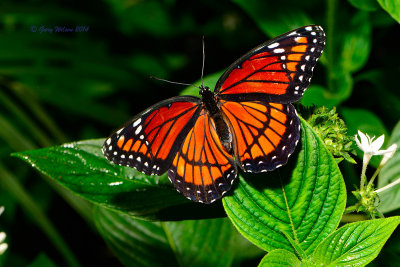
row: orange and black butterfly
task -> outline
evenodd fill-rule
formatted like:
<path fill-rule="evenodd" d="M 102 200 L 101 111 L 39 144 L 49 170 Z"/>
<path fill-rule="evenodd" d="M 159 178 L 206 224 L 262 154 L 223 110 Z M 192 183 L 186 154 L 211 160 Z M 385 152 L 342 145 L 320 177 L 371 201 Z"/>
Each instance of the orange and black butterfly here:
<path fill-rule="evenodd" d="M 119 165 L 133 167 L 148 175 L 153 174 L 160 175 L 167 172 L 169 178 L 177 190 L 189 199 L 197 202 L 210 203 L 222 197 L 231 187 L 238 174 L 238 166 L 247 172 L 260 172 L 271 171 L 285 164 L 297 145 L 300 135 L 300 123 L 295 108 L 291 103 L 299 100 L 310 83 L 314 67 L 322 52 L 325 44 L 325 34 L 320 26 L 310 25 L 286 33 L 253 49 L 233 63 L 219 79 L 213 92 L 207 87 L 200 86 L 200 98 L 192 96 L 178 96 L 160 102 L 141 112 L 122 128 L 111 135 L 104 143 L 103 152 L 107 159 Z"/>

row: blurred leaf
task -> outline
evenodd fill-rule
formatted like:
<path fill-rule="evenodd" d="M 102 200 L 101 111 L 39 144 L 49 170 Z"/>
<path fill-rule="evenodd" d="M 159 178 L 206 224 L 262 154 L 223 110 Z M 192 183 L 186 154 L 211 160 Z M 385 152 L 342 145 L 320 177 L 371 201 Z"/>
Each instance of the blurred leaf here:
<path fill-rule="evenodd" d="M 364 11 L 360 11 L 354 16 L 353 16 L 350 24 L 343 39 L 343 44 L 342 51 L 340 57 L 340 71 L 347 72 L 354 72 L 359 70 L 365 65 L 368 60 L 371 48 L 371 26 L 369 20 L 369 13 Z"/>
<path fill-rule="evenodd" d="M 262 260 L 258 266 L 261 267 L 265 266 L 266 267 L 270 266 L 285 267 L 283 266 L 292 267 L 300 267 L 303 263 L 298 259 L 296 255 L 289 251 L 282 249 L 275 249 L 268 253 Z"/>
<path fill-rule="evenodd" d="M 374 11 L 380 8 L 376 0 L 347 0 L 351 3 L 350 4 L 357 8 L 361 10 L 368 11 Z"/>
<path fill-rule="evenodd" d="M 160 176 L 147 176 L 133 168 L 123 167 L 110 163 L 103 155 L 101 151 L 104 139 L 96 139 L 67 144 L 64 145 L 22 152 L 12 154 L 27 162 L 39 171 L 83 198 L 103 206 L 123 211 L 134 216 L 155 220 L 172 220 L 194 218 L 210 218 L 223 216 L 220 200 L 211 205 L 195 203 L 186 199 L 173 188 L 166 175 Z"/>
<path fill-rule="evenodd" d="M 141 1 L 130 1 L 126 0 L 122 1 L 116 0 L 107 0 L 107 1 L 116 14 L 116 18 L 118 18 L 121 31 L 127 34 L 136 33 L 138 31 L 142 31 L 153 36 L 167 36 L 176 32 L 173 25 L 172 25 L 168 10 L 160 1 L 151 0 Z"/>
<path fill-rule="evenodd" d="M 241 234 L 258 246 L 270 252 L 278 248 L 294 251 L 293 247 L 284 234 L 289 235 L 307 254 L 311 253 L 318 243 L 337 227 L 345 207 L 346 197 L 344 182 L 337 165 L 334 159 L 309 125 L 301 119 L 302 132 L 301 145 L 301 151 L 292 156 L 287 165 L 267 174 L 240 176 L 239 186 L 229 195 L 223 198 L 224 207 L 228 216 Z"/>
<path fill-rule="evenodd" d="M 335 94 L 335 95 L 331 94 L 327 89 L 322 86 L 318 85 L 310 85 L 308 89 L 305 92 L 303 97 L 301 98 L 300 103 L 305 106 L 310 107 L 315 106 L 319 107 L 323 106 L 328 107 L 333 107 L 337 105 L 341 102 L 341 96 Z"/>
<path fill-rule="evenodd" d="M 286 5 L 284 10 L 280 4 L 281 3 L 274 4 L 274 2 L 251 0 L 233 0 L 233 2 L 239 5 L 243 10 L 247 12 L 250 16 L 258 25 L 263 32 L 270 37 L 275 37 L 293 29 L 307 25 L 312 24 L 312 19 L 307 16 L 301 9 L 301 7 L 296 7 L 296 3 L 292 2 Z M 268 10 L 268 16 L 264 15 L 266 10 Z"/>
<path fill-rule="evenodd" d="M 201 220 L 193 221 L 169 222 L 150 222 L 139 220 L 124 214 L 101 208 L 97 208 L 95 214 L 97 225 L 102 235 L 118 257 L 126 266 L 173 266 L 231 266 L 234 255 L 232 252 L 232 246 L 235 239 L 234 231 L 228 219 Z"/>
<path fill-rule="evenodd" d="M 373 260 L 379 253 L 385 243 L 400 222 L 400 217 L 390 217 L 392 218 L 378 219 L 347 224 L 331 234 L 322 242 L 318 246 L 312 256 L 312 260 L 316 265 L 321 266 L 364 266 Z"/>
<path fill-rule="evenodd" d="M 136 53 L 130 60 L 131 65 L 133 69 L 146 76 L 166 77 L 167 74 L 165 69 L 160 62 L 156 56 L 154 56 L 142 53 Z"/>
<path fill-rule="evenodd" d="M 389 143 L 390 145 L 397 144 L 397 150 L 394 155 L 384 166 L 381 171 L 379 175 L 378 182 L 378 188 L 381 188 L 395 181 L 400 178 L 400 121 L 399 121 L 393 131 Z M 389 189 L 379 193 L 379 197 L 380 201 L 379 203 L 378 210 L 383 213 L 389 212 L 394 210 L 400 208 L 400 184 L 397 185 Z"/>
<path fill-rule="evenodd" d="M 387 140 L 388 134 L 386 128 L 380 118 L 378 118 L 375 114 L 368 110 L 361 109 L 341 108 L 340 112 L 347 126 L 348 130 L 348 135 L 356 135 L 359 130 L 367 134 L 371 137 L 378 137 L 383 134 L 384 134 L 386 138 L 384 144 L 387 144 Z M 375 167 L 378 167 L 381 157 L 376 156 L 371 158 L 370 164 Z M 362 159 L 362 153 L 357 147 L 357 155 Z M 385 145 L 382 147 L 385 148 Z"/>
<path fill-rule="evenodd" d="M 5 141 L 13 150 L 17 151 L 22 150 L 31 149 L 35 148 L 35 146 L 29 138 L 28 138 L 22 133 L 15 128 L 13 124 L 0 114 L 0 138 L 5 140 Z"/>
<path fill-rule="evenodd" d="M 30 264 L 29 263 L 29 267 L 55 267 L 57 266 L 46 254 L 42 253 Z"/>
<path fill-rule="evenodd" d="M 177 260 L 174 256 L 172 248 L 170 246 L 168 238 L 160 222 L 151 222 L 139 220 L 124 214 L 99 207 L 96 207 L 94 215 L 96 224 L 102 236 L 121 262 L 126 266 L 163 266 L 163 263 L 169 263 L 169 266 L 175 266 L 178 264 Z"/>
<path fill-rule="evenodd" d="M 378 0 L 378 2 L 384 10 L 388 13 L 399 23 L 400 23 L 400 1 L 398 0 Z"/>
<path fill-rule="evenodd" d="M 231 264 L 235 255 L 232 251 L 236 235 L 234 233 L 236 231 L 228 219 L 224 218 L 225 219 L 220 219 L 172 222 L 164 222 L 164 228 L 173 244 L 171 244 L 178 259 L 182 266 L 231 266 Z"/>

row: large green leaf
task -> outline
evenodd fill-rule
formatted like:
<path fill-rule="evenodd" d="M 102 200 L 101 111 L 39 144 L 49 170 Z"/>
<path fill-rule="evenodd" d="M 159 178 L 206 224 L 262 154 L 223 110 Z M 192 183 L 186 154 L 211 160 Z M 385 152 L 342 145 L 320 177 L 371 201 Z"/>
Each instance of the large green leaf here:
<path fill-rule="evenodd" d="M 139 220 L 123 214 L 102 208 L 97 208 L 95 214 L 96 223 L 102 235 L 119 259 L 127 266 L 221 266 L 230 266 L 234 257 L 234 247 L 237 235 L 235 230 L 232 226 L 228 219 L 219 219 L 173 222 L 151 222 Z"/>
<path fill-rule="evenodd" d="M 275 266 L 280 267 L 280 266 L 285 267 L 283 266 L 292 267 L 301 266 L 301 262 L 297 257 L 296 255 L 289 251 L 282 249 L 277 249 L 268 253 L 262 260 L 259 265 L 261 267 Z"/>
<path fill-rule="evenodd" d="M 301 119 L 301 150 L 290 158 L 287 165 L 272 172 L 260 175 L 251 175 L 241 176 L 238 186 L 231 195 L 226 196 L 223 200 L 224 207 L 229 217 L 238 230 L 253 243 L 267 251 L 278 249 L 294 250 L 287 237 L 288 236 L 308 254 L 330 233 L 337 227 L 345 207 L 346 193 L 344 182 L 336 162 L 317 135 L 307 123 Z"/>
<path fill-rule="evenodd" d="M 322 266 L 364 266 L 375 258 L 378 254 L 387 240 L 400 222 L 400 217 L 390 217 L 392 218 L 380 219 L 351 223 L 342 227 L 328 236 L 316 249 L 312 257 L 315 264 Z"/>
<path fill-rule="evenodd" d="M 390 14 L 399 24 L 400 22 L 400 1 L 398 0 L 378 0 L 378 2 L 384 10 Z"/>
<path fill-rule="evenodd" d="M 217 217 L 223 216 L 220 202 L 210 205 L 194 203 L 186 199 L 173 188 L 166 175 L 160 176 L 147 176 L 133 168 L 123 167 L 110 163 L 102 154 L 101 149 L 104 139 L 96 139 L 46 148 L 15 153 L 14 155 L 28 162 L 35 168 L 70 190 L 88 200 L 103 206 L 123 211 L 135 216 L 156 220 L 172 220 L 192 218 Z"/>
<path fill-rule="evenodd" d="M 400 179 L 400 121 L 399 121 L 393 131 L 390 139 L 388 144 L 397 144 L 398 148 L 393 157 L 386 164 L 382 169 L 379 176 L 378 183 L 378 188 L 381 188 L 399 179 Z M 380 202 L 378 208 L 382 213 L 388 212 L 396 209 L 400 208 L 400 184 L 398 184 L 390 188 L 380 193 L 379 192 Z"/>

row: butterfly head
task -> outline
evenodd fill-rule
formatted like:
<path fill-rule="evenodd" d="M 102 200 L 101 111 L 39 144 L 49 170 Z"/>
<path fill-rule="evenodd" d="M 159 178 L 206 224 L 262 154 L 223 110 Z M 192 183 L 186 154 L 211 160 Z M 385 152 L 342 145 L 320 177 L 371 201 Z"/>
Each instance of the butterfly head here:
<path fill-rule="evenodd" d="M 199 94 L 202 96 L 206 95 L 204 94 L 209 94 L 211 91 L 209 87 L 207 86 L 202 86 L 202 85 L 198 88 L 200 88 L 200 90 Z"/>

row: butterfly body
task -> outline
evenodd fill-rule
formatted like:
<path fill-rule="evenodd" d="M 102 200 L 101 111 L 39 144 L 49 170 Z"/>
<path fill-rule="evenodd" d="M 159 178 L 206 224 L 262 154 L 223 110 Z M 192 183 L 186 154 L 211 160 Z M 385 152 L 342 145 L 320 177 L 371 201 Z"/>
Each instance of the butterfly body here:
<path fill-rule="evenodd" d="M 218 96 L 212 92 L 207 86 L 200 86 L 200 90 L 199 94 L 202 96 L 202 100 L 203 106 L 211 118 L 218 136 L 223 146 L 228 153 L 232 153 L 233 141 L 231 131 L 226 120 L 223 116 L 221 109 L 218 103 Z"/>
<path fill-rule="evenodd" d="M 197 202 L 210 203 L 222 197 L 231 187 L 238 174 L 238 167 L 247 172 L 264 172 L 273 170 L 285 164 L 295 149 L 300 137 L 300 123 L 295 108 L 291 103 L 298 101 L 310 83 L 313 69 L 325 46 L 325 34 L 320 26 L 310 25 L 289 32 L 259 46 L 247 53 L 232 64 L 219 79 L 213 92 L 206 86 L 199 86 L 201 98 L 190 96 L 174 97 L 160 102 L 140 113 L 119 130 L 113 133 L 104 143 L 103 152 L 107 159 L 119 165 L 133 167 L 146 174 L 160 175 L 166 172 L 174 187 L 187 198 Z"/>

